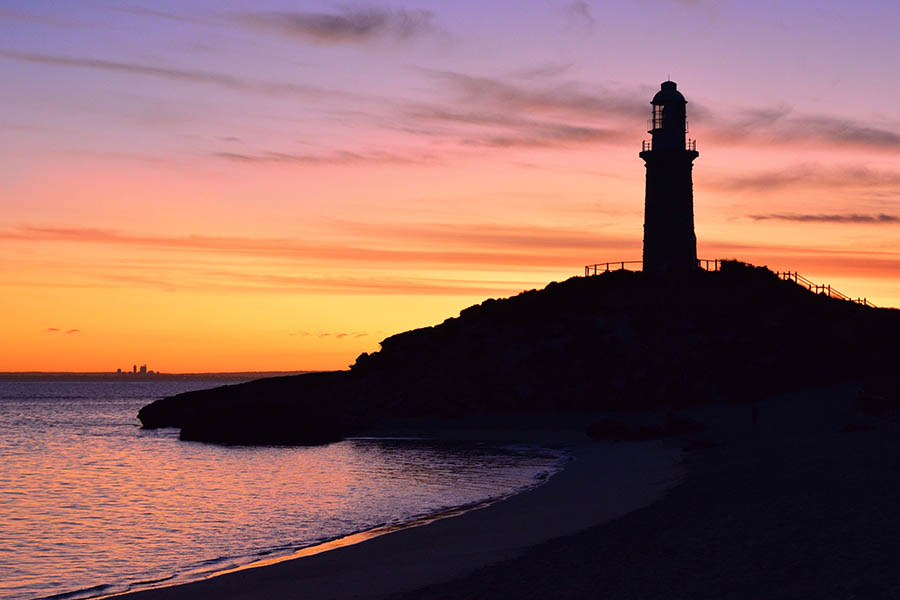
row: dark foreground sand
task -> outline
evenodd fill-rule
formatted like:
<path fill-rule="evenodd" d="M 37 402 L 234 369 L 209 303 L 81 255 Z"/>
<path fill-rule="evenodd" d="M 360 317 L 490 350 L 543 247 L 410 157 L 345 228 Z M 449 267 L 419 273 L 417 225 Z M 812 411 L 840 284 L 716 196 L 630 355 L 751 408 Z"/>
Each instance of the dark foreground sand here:
<path fill-rule="evenodd" d="M 461 580 L 403 595 L 401 599 L 536 598 L 673 599 L 745 599 L 900 598 L 900 436 L 895 421 L 854 415 L 845 389 L 789 401 L 784 410 L 765 404 L 760 407 L 758 431 L 754 432 L 749 406 L 733 415 L 732 426 L 744 421 L 750 428 L 733 427 L 721 429 L 715 434 L 722 446 L 687 453 L 690 471 L 684 482 L 660 501 L 607 524 L 537 546 L 516 559 L 485 568 Z M 848 423 L 875 425 L 874 431 L 839 432 Z"/>
<path fill-rule="evenodd" d="M 657 443 L 612 445 L 620 455 L 612 467 L 604 457 L 611 445 L 581 444 L 577 462 L 540 488 L 478 511 L 319 555 L 215 578 L 204 582 L 137 594 L 128 598 L 153 599 L 212 598 L 328 598 L 461 599 L 578 598 L 643 599 L 900 598 L 900 433 L 895 417 L 873 418 L 858 414 L 853 406 L 854 388 L 837 388 L 778 398 L 759 404 L 758 423 L 754 426 L 750 406 L 697 410 L 689 416 L 705 424 L 707 431 L 661 445 Z M 688 451 L 682 456 L 687 473 L 676 487 L 670 485 L 680 474 L 671 461 L 680 455 L 679 447 L 703 440 L 717 444 Z M 841 432 L 850 423 L 874 429 Z"/>

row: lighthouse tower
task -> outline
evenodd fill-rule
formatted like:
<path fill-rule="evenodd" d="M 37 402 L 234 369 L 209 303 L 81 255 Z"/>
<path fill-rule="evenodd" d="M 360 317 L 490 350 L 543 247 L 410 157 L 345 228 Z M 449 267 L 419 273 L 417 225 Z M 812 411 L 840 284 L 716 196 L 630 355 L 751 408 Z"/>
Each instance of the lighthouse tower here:
<path fill-rule="evenodd" d="M 646 181 L 643 252 L 643 271 L 676 276 L 697 268 L 696 238 L 694 230 L 692 174 L 693 160 L 699 156 L 695 141 L 687 139 L 686 101 L 673 81 L 661 83 L 661 89 L 652 99 L 652 115 L 649 132 L 653 139 L 644 142 L 640 156 L 646 163 Z"/>

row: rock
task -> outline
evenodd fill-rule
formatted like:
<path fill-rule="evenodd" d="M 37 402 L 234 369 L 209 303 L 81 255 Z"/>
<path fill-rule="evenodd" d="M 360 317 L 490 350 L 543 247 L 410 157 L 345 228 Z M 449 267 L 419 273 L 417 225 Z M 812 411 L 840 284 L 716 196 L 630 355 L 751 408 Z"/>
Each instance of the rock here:
<path fill-rule="evenodd" d="M 233 445 L 319 445 L 343 440 L 344 434 L 339 424 L 333 419 L 319 417 L 305 418 L 292 415 L 288 418 L 282 410 L 265 410 L 218 413 L 199 417 L 183 424 L 180 434 L 180 440 L 206 442 Z"/>
<path fill-rule="evenodd" d="M 344 433 L 388 417 L 503 415 L 542 412 L 646 412 L 725 402 L 737 402 L 799 388 L 859 381 L 895 369 L 891 341 L 900 337 L 900 310 L 873 308 L 817 295 L 762 268 L 726 261 L 719 272 L 698 271 L 676 280 L 627 270 L 575 278 L 500 300 L 486 300 L 435 326 L 404 332 L 381 341 L 381 351 L 361 355 L 350 370 L 267 379 L 176 396 L 145 406 L 138 415 L 145 427 L 173 426 L 186 428 L 185 438 L 228 441 L 310 439 L 317 428 Z M 593 435 L 637 439 L 685 434 L 696 430 L 674 416 L 661 423 L 626 432 L 614 423 L 592 423 Z"/>

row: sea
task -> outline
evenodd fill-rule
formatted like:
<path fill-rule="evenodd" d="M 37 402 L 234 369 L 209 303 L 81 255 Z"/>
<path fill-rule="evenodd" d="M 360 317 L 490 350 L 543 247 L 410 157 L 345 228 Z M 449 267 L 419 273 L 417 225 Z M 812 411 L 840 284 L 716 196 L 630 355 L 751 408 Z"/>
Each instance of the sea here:
<path fill-rule="evenodd" d="M 285 556 L 361 532 L 376 532 L 425 521 L 458 509 L 472 509 L 534 487 L 561 468 L 566 459 L 562 451 L 536 447 L 445 441 L 423 438 L 356 438 L 318 447 L 232 447 L 180 441 L 176 429 L 142 430 L 136 416 L 140 407 L 153 400 L 181 392 L 221 385 L 221 381 L 0 381 L 0 599 L 80 599 L 197 580 L 228 569 Z"/>

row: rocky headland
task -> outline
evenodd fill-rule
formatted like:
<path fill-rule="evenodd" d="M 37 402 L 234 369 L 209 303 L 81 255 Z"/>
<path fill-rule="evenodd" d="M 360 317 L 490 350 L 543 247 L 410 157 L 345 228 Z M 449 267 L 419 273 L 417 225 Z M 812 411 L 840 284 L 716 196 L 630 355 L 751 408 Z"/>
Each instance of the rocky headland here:
<path fill-rule="evenodd" d="M 859 401 L 871 411 L 893 406 L 893 385 L 887 379 L 897 366 L 894 342 L 900 334 L 900 310 L 872 308 L 814 293 L 763 268 L 726 260 L 718 272 L 699 270 L 677 279 L 637 272 L 615 271 L 592 277 L 577 277 L 509 298 L 486 300 L 437 325 L 405 332 L 382 340 L 380 351 L 359 356 L 349 370 L 265 379 L 166 397 L 142 408 L 138 416 L 145 428 L 180 427 L 182 439 L 235 444 L 325 444 L 372 426 L 387 418 L 452 418 L 485 415 L 568 413 L 633 413 L 722 403 L 749 402 L 781 392 L 840 383 L 866 383 L 868 388 Z M 592 432 L 599 437 L 630 437 L 615 421 L 595 421 Z M 649 432 L 654 436 L 691 427 L 672 418 Z"/>

